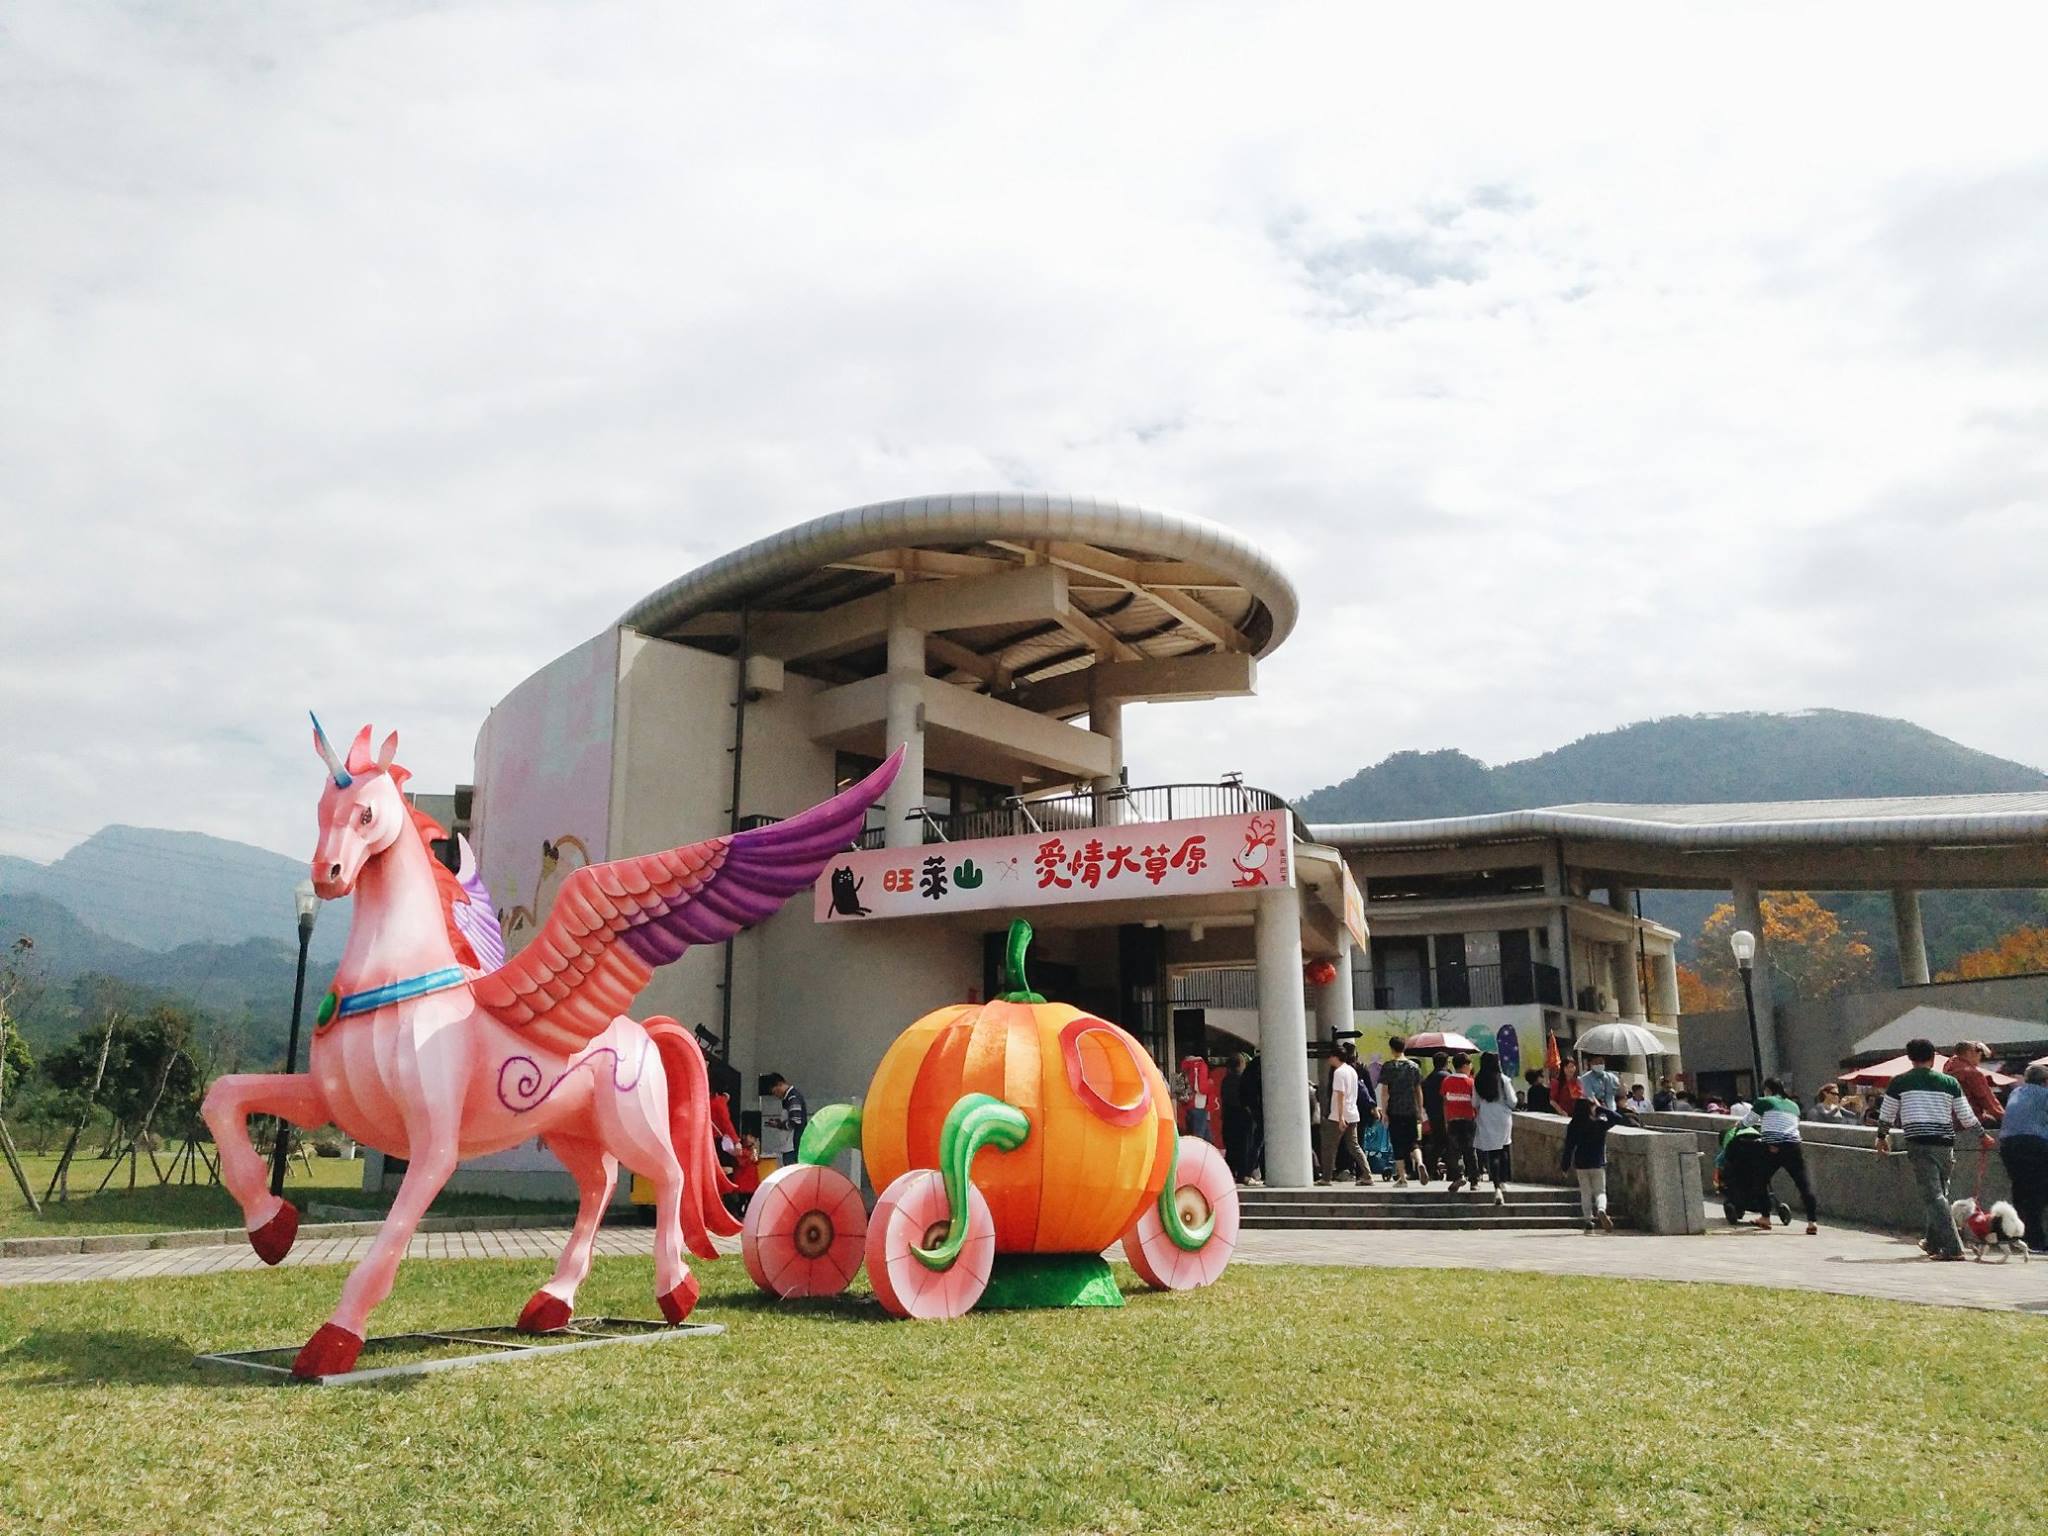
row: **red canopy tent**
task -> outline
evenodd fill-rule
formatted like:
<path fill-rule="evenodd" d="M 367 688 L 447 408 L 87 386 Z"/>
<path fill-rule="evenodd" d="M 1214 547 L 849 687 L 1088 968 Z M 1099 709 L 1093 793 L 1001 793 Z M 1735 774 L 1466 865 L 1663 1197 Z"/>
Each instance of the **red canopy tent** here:
<path fill-rule="evenodd" d="M 1891 1080 L 1907 1071 L 1912 1065 L 1908 1057 L 1902 1054 L 1887 1060 L 1842 1075 L 1838 1081 L 1862 1087 L 1885 1088 Z M 2018 1078 L 1986 1068 L 1983 1073 L 1995 1088 L 2017 1083 Z M 1937 1053 L 1934 1063 L 1935 1071 L 1947 1071 L 1948 1058 Z"/>

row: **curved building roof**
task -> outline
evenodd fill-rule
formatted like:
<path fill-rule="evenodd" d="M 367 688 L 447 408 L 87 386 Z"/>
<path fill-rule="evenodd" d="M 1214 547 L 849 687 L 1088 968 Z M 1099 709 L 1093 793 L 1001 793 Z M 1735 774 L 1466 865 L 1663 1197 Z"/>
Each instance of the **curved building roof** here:
<path fill-rule="evenodd" d="M 743 604 L 756 616 L 820 614 L 905 583 L 998 574 L 1025 566 L 1048 565 L 1064 571 L 1073 610 L 1064 622 L 996 623 L 948 632 L 961 669 L 1021 685 L 1087 667 L 1102 657 L 1161 659 L 1222 651 L 1264 656 L 1278 646 L 1295 624 L 1299 606 L 1292 584 L 1265 552 L 1244 537 L 1207 520 L 1111 500 L 1039 493 L 976 493 L 925 496 L 871 504 L 813 519 L 731 552 L 667 584 L 632 606 L 618 622 L 654 636 L 722 647 Z M 853 673 L 873 671 L 879 657 L 841 656 L 837 662 Z"/>
<path fill-rule="evenodd" d="M 1763 846 L 1897 846 L 2019 844 L 2048 841 L 2048 791 L 1996 794 L 1685 805 L 1582 804 L 1410 821 L 1316 824 L 1310 830 L 1319 841 L 1342 848 L 1413 848 L 1561 837 L 1584 838 L 1673 849 L 1714 851 Z"/>

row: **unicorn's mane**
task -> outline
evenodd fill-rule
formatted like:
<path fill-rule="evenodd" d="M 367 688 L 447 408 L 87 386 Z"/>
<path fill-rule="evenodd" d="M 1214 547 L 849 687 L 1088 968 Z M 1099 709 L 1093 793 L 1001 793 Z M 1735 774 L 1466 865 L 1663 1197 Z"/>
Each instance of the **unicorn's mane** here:
<path fill-rule="evenodd" d="M 456 876 L 434 853 L 432 842 L 446 838 L 447 834 L 434 819 L 409 803 L 407 807 L 414 828 L 428 854 L 449 940 L 458 962 L 474 972 L 483 968 L 470 942 L 455 920 L 456 909 L 468 899 Z"/>

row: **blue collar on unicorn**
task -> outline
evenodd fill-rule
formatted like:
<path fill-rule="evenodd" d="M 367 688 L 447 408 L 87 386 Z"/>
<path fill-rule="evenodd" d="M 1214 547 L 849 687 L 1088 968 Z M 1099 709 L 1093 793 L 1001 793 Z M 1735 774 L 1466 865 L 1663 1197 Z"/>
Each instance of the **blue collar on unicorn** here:
<path fill-rule="evenodd" d="M 460 967 L 451 966 L 360 992 L 344 994 L 333 988 L 323 997 L 316 1018 L 316 1030 L 324 1028 L 336 1019 L 374 1011 L 383 1007 L 463 985 L 468 977 Z"/>

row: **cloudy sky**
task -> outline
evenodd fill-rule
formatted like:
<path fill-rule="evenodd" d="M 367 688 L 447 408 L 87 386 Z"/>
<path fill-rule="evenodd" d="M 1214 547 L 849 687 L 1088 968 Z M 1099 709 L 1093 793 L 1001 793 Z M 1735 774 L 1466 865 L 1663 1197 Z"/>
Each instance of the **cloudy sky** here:
<path fill-rule="evenodd" d="M 1134 711 L 1134 777 L 1229 770 L 1298 793 L 1405 747 L 1457 746 L 1499 762 L 1658 713 L 1835 706 L 1904 716 L 1991 752 L 2048 765 L 2048 128 L 2029 13 L 1779 9 L 1392 12 L 1353 6 L 710 7 L 385 2 L 353 6 L 14 6 L 0 37 L 0 849 L 46 859 L 107 821 L 196 828 L 304 854 L 317 782 L 302 715 L 398 727 L 423 787 L 467 778 L 476 727 L 495 698 L 659 583 L 736 544 L 843 505 L 927 491 L 1019 488 L 1087 491 L 1215 517 L 1268 542 L 1302 589 L 1305 617 L 1249 702 Z"/>

